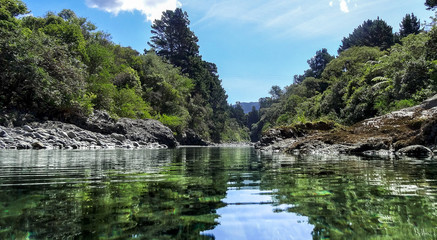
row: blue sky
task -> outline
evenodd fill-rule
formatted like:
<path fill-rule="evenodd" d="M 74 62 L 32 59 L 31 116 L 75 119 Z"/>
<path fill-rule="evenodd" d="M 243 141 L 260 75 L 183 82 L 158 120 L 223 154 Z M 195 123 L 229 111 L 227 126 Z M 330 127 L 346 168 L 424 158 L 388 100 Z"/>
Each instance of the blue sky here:
<path fill-rule="evenodd" d="M 199 39 L 200 52 L 205 60 L 216 64 L 230 103 L 256 101 L 261 97 L 267 96 L 272 85 L 286 86 L 292 84 L 294 74 L 302 74 L 308 67 L 306 61 L 322 48 L 327 48 L 330 54 L 335 54 L 343 37 L 347 36 L 359 25 L 368 19 L 375 19 L 379 16 L 398 31 L 401 20 L 408 13 L 413 13 L 422 21 L 428 21 L 433 13 L 425 9 L 423 0 L 269 0 L 24 0 L 34 16 L 42 16 L 48 11 L 58 12 L 65 8 L 72 9 L 78 16 L 85 17 L 90 21 L 97 25 L 98 29 L 110 33 L 114 42 L 123 46 L 129 46 L 141 52 L 148 47 L 147 42 L 150 38 L 151 23 L 154 19 L 159 18 L 162 11 L 179 7 L 188 13 L 191 23 L 190 27 Z"/>

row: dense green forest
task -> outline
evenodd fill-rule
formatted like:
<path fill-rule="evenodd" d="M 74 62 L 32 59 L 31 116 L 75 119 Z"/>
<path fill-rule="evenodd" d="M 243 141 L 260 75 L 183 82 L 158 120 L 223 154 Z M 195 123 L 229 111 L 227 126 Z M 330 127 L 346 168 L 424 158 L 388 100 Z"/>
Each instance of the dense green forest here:
<path fill-rule="evenodd" d="M 198 39 L 190 29 L 188 15 L 180 9 L 164 12 L 161 20 L 155 20 L 152 26 L 152 36 L 149 44 L 150 50 L 140 53 L 129 47 L 123 47 L 112 42 L 110 34 L 97 30 L 96 26 L 83 17 L 78 17 L 73 11 L 66 9 L 58 13 L 48 12 L 43 18 L 26 15 L 29 11 L 21 0 L 0 0 L 0 110 L 4 112 L 13 111 L 28 112 L 38 117 L 66 121 L 79 117 L 89 116 L 95 110 L 105 110 L 114 118 L 124 117 L 145 119 L 150 118 L 156 119 L 168 126 L 177 134 L 181 134 L 188 129 L 192 129 L 204 139 L 216 142 L 231 141 L 243 141 L 249 139 L 248 131 L 244 124 L 235 119 L 234 109 L 227 104 L 227 96 L 219 78 L 216 65 L 203 60 L 199 52 Z"/>
<path fill-rule="evenodd" d="M 434 17 L 430 24 L 422 24 L 414 14 L 406 14 L 400 24 L 400 29 L 399 33 L 393 33 L 393 28 L 380 18 L 365 21 L 346 37 L 342 41 L 338 51 L 338 56 L 333 56 L 324 48 L 316 52 L 315 56 L 307 61 L 310 68 L 301 75 L 294 75 L 294 83 L 282 89 L 278 86 L 273 86 L 269 92 L 271 96 L 259 99 L 261 108 L 259 113 L 253 112 L 246 116 L 247 120 L 256 114 L 257 120 L 246 121 L 251 131 L 251 139 L 256 142 L 263 131 L 272 127 L 312 121 L 332 121 L 346 125 L 351 125 L 365 119 L 417 104 L 436 93 L 437 87 L 437 28 Z M 433 0 L 427 0 L 425 4 L 428 10 L 434 11 L 437 7 L 437 2 Z"/>

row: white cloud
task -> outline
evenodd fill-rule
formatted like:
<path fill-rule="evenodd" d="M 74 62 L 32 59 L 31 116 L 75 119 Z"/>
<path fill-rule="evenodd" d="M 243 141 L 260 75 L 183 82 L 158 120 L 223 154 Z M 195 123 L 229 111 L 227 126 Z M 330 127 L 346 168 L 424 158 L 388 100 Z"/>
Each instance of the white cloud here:
<path fill-rule="evenodd" d="M 160 19 L 163 11 L 169 10 L 173 10 L 176 8 L 181 6 L 181 3 L 177 0 L 86 0 L 87 5 L 92 8 L 96 8 L 112 13 L 116 15 L 120 12 L 125 11 L 139 11 L 146 16 L 147 20 L 152 22 L 156 19 Z"/>
<path fill-rule="evenodd" d="M 349 11 L 348 2 L 347 4 L 346 0 L 340 0 L 340 10 L 345 13 L 348 13 Z"/>
<path fill-rule="evenodd" d="M 333 1 L 330 1 L 329 4 L 330 7 L 334 6 L 333 5 Z"/>

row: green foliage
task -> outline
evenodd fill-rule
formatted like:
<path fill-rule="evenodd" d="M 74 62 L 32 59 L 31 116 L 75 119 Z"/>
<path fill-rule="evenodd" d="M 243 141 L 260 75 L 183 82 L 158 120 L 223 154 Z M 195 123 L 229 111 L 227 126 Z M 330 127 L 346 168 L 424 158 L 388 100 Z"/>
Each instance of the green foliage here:
<path fill-rule="evenodd" d="M 165 114 L 161 115 L 159 115 L 157 119 L 162 123 L 167 126 L 171 128 L 173 131 L 178 132 L 180 133 L 186 126 L 186 119 L 176 116 L 169 116 Z"/>
<path fill-rule="evenodd" d="M 245 127 L 241 127 L 240 123 L 238 123 L 236 119 L 232 118 L 225 123 L 224 131 L 222 132 L 220 137 L 222 142 L 246 142 L 250 141 L 249 132 L 249 130 Z"/>
<path fill-rule="evenodd" d="M 409 35 L 410 34 L 418 34 L 420 31 L 420 26 L 421 28 L 420 22 L 417 18 L 412 12 L 410 16 L 410 14 L 406 14 L 406 15 L 403 19 L 400 25 L 400 28 L 399 33 L 401 37 L 405 37 Z"/>
<path fill-rule="evenodd" d="M 7 33 L 9 31 L 16 29 L 18 24 L 16 18 L 14 18 L 22 14 L 28 13 L 27 7 L 26 6 L 22 1 L 18 0 L 0 0 L 0 33 L 3 35 Z"/>
<path fill-rule="evenodd" d="M 320 78 L 322 74 L 328 63 L 334 59 L 336 58 L 328 53 L 326 48 L 321 49 L 323 50 L 317 50 L 316 55 L 307 61 L 308 65 L 309 65 L 310 69 L 306 70 L 303 75 L 296 75 L 292 78 L 294 78 L 294 84 L 298 84 L 302 82 L 306 78 L 311 77 L 316 78 Z"/>
<path fill-rule="evenodd" d="M 190 58 L 193 56 L 197 56 L 199 52 L 197 43 L 198 39 L 190 29 L 188 26 L 190 23 L 187 13 L 182 11 L 182 9 L 178 8 L 173 11 L 169 10 L 165 11 L 160 19 L 155 20 L 152 26 L 152 35 L 151 40 L 148 44 L 156 51 L 158 55 L 164 57 L 177 67 L 181 67 L 182 71 L 187 74 L 190 63 Z"/>
<path fill-rule="evenodd" d="M 114 98 L 114 102 L 113 111 L 118 117 L 135 118 L 145 119 L 146 118 L 151 118 L 150 111 L 150 107 L 140 96 L 136 94 L 135 89 L 123 88 L 116 92 Z"/>
<path fill-rule="evenodd" d="M 294 84 L 287 87 L 280 97 L 275 98 L 271 97 L 261 99 L 260 120 L 253 126 L 264 131 L 270 127 L 322 120 L 333 120 L 343 124 L 353 124 L 364 119 L 414 105 L 435 94 L 437 90 L 437 83 L 436 46 L 437 32 L 435 27 L 429 32 L 409 31 L 413 29 L 418 29 L 414 15 L 410 15 L 410 23 L 415 26 L 407 30 L 407 22 L 402 30 L 403 38 L 397 43 L 388 48 L 386 44 L 370 44 L 370 39 L 380 34 L 391 35 L 391 27 L 386 26 L 381 20 L 367 22 L 355 30 L 346 41 L 358 41 L 340 51 L 340 55 L 327 64 L 318 78 L 305 76 L 312 70 L 306 71 L 304 75 L 295 76 Z M 359 44 L 359 41 L 367 39 L 367 44 Z"/>
<path fill-rule="evenodd" d="M 384 21 L 379 18 L 375 20 L 367 20 L 361 25 L 354 29 L 353 33 L 346 37 L 342 39 L 342 44 L 338 50 L 338 54 L 354 46 L 361 46 L 378 47 L 383 50 L 388 49 L 394 42 L 394 36 L 392 31 L 392 27 L 390 26 Z"/>

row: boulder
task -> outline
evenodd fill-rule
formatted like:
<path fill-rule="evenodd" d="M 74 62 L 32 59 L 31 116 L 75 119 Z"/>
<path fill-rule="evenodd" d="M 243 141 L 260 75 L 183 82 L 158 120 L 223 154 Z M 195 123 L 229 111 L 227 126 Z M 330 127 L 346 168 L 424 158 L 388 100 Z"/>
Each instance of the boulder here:
<path fill-rule="evenodd" d="M 8 133 L 6 131 L 2 130 L 0 132 L 0 137 L 9 137 Z"/>
<path fill-rule="evenodd" d="M 47 148 L 44 144 L 38 141 L 34 142 L 31 144 L 31 145 L 33 149 L 43 149 Z"/>
<path fill-rule="evenodd" d="M 18 149 L 31 149 L 32 147 L 32 145 L 31 144 L 26 142 L 20 141 L 19 143 L 18 141 L 17 148 Z"/>
<path fill-rule="evenodd" d="M 115 133 L 113 133 L 112 132 L 111 137 L 121 142 L 125 141 L 126 139 L 127 138 L 123 135 Z"/>
<path fill-rule="evenodd" d="M 397 152 L 397 154 L 401 155 L 414 156 L 432 156 L 433 154 L 432 150 L 422 145 L 411 145 L 413 146 L 408 146 L 404 148 L 399 149 Z"/>
<path fill-rule="evenodd" d="M 68 137 L 72 138 L 76 138 L 77 136 L 77 134 L 75 132 L 71 131 L 70 131 L 67 133 Z"/>
<path fill-rule="evenodd" d="M 23 131 L 24 130 L 28 132 L 33 132 L 33 128 L 28 125 L 24 125 L 23 127 Z"/>
<path fill-rule="evenodd" d="M 178 136 L 178 140 L 181 145 L 189 145 L 206 146 L 210 145 L 207 141 L 203 140 L 200 136 L 196 134 L 193 130 L 190 129 Z"/>

